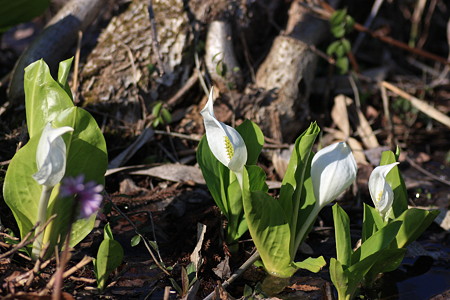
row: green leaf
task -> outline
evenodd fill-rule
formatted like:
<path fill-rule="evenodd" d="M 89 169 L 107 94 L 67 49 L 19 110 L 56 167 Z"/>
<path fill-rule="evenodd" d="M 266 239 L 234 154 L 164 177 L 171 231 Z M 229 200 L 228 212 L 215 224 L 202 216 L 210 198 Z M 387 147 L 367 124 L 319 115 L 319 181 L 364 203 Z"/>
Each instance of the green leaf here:
<path fill-rule="evenodd" d="M 350 295 L 348 295 L 348 284 L 349 280 L 348 276 L 348 272 L 344 272 L 344 269 L 340 262 L 335 259 L 336 258 L 332 258 L 330 259 L 330 263 L 329 270 L 331 279 L 338 292 L 339 299 L 350 299 Z"/>
<path fill-rule="evenodd" d="M 74 106 L 71 98 L 60 84 L 52 78 L 47 64 L 41 59 L 31 64 L 25 68 L 24 83 L 27 125 L 30 138 L 40 134 L 45 125 L 56 118 L 61 111 Z"/>
<path fill-rule="evenodd" d="M 70 126 L 76 130 L 70 134 L 66 134 L 64 137 L 67 148 L 67 157 L 66 176 L 76 176 L 84 173 L 86 180 L 92 180 L 100 184 L 104 184 L 104 176 L 107 166 L 106 144 L 102 134 L 93 117 L 83 109 L 75 107 L 71 107 L 59 113 L 53 123 L 55 127 Z M 36 149 L 41 133 L 33 136 L 25 146 L 19 150 L 13 158 L 7 172 L 4 187 L 4 195 L 5 201 L 11 209 L 16 219 L 22 238 L 26 235 L 37 221 L 37 209 L 42 187 L 30 176 L 37 172 L 36 159 Z M 73 207 L 70 200 L 57 198 L 59 184 L 53 190 L 49 203 L 47 216 L 54 214 L 58 215 L 54 222 L 47 227 L 43 242 L 50 241 L 52 248 L 59 240 L 60 246 L 64 240 L 63 235 L 67 228 Z M 89 219 L 79 219 L 74 223 L 72 231 L 71 246 L 77 245 L 92 229 L 94 224 L 95 214 Z"/>
<path fill-rule="evenodd" d="M 339 40 L 333 42 L 328 46 L 326 51 L 327 55 L 331 56 L 336 53 L 337 53 L 338 48 L 341 46 L 341 41 Z"/>
<path fill-rule="evenodd" d="M 394 198 L 392 208 L 393 219 L 398 218 L 408 207 L 408 197 L 406 187 L 403 179 L 400 173 L 398 166 L 395 166 L 389 173 L 386 177 L 386 180 L 393 190 L 394 192 Z M 396 162 L 396 155 L 391 151 L 384 151 L 381 156 L 380 165 L 385 165 L 390 164 Z"/>
<path fill-rule="evenodd" d="M 401 216 L 393 221 L 402 221 L 402 225 L 399 230 L 396 236 L 396 243 L 398 248 L 403 248 L 407 246 L 412 242 L 418 238 L 428 227 L 439 214 L 439 210 L 435 210 L 429 211 L 416 208 L 410 208 L 404 212 Z"/>
<path fill-rule="evenodd" d="M 264 136 L 261 130 L 257 124 L 246 119 L 242 124 L 235 128 L 242 137 L 246 145 L 248 156 L 246 164 L 249 165 L 256 165 L 257 161 L 264 144 Z"/>
<path fill-rule="evenodd" d="M 279 202 L 288 221 L 291 229 L 291 235 L 292 239 L 296 239 L 297 231 L 298 233 L 315 205 L 315 200 L 312 188 L 312 183 L 310 179 L 310 168 L 312 157 L 311 150 L 315 140 L 320 131 L 319 127 L 315 122 L 310 125 L 308 129 L 299 136 L 296 141 L 294 147 L 288 166 L 287 170 L 282 182 L 282 186 L 280 192 Z M 290 254 L 294 256 L 301 241 L 293 240 L 290 246 Z"/>
<path fill-rule="evenodd" d="M 50 2 L 50 0 L 13 0 L 15 1 L 7 0 L 0 0 L 0 33 L 7 30 L 10 27 L 16 25 L 20 23 L 29 21 L 38 16 L 44 13 Z"/>
<path fill-rule="evenodd" d="M 247 230 L 246 222 L 244 220 L 244 215 L 242 199 L 241 191 L 240 186 L 238 181 L 234 177 L 234 179 L 229 185 L 227 191 L 228 196 L 228 200 L 225 204 L 227 205 L 226 216 L 228 220 L 227 229 L 227 244 L 231 244 L 236 242 Z M 241 226 L 241 222 L 243 222 L 246 224 Z"/>
<path fill-rule="evenodd" d="M 161 112 L 161 116 L 163 120 L 166 123 L 164 124 L 168 124 L 172 122 L 172 116 L 170 112 L 165 108 L 162 108 Z"/>
<path fill-rule="evenodd" d="M 141 237 L 140 235 L 136 235 L 132 237 L 131 242 L 131 246 L 134 247 L 138 245 L 141 241 Z"/>
<path fill-rule="evenodd" d="M 112 271 L 113 271 L 121 264 L 124 254 L 122 246 L 116 241 L 112 239 L 104 239 L 100 245 L 97 255 L 96 264 L 97 284 L 99 289 L 102 290 L 106 287 L 106 283 L 109 276 Z"/>
<path fill-rule="evenodd" d="M 64 89 L 71 99 L 73 98 L 71 90 L 67 80 L 70 73 L 71 65 L 72 65 L 73 57 L 59 63 L 58 76 L 58 82 L 61 86 Z"/>
<path fill-rule="evenodd" d="M 344 38 L 340 40 L 342 41 L 341 42 L 342 48 L 344 52 L 344 54 L 346 54 L 350 52 L 351 50 L 351 45 L 349 41 L 350 40 L 348 40 Z"/>
<path fill-rule="evenodd" d="M 332 33 L 334 37 L 339 38 L 343 38 L 341 37 L 345 36 L 346 31 L 345 30 L 345 24 L 342 23 L 337 25 L 331 28 L 331 33 Z"/>
<path fill-rule="evenodd" d="M 336 10 L 331 16 L 329 21 L 331 26 L 333 27 L 340 24 L 344 23 L 345 19 L 347 15 L 347 9 L 339 9 L 341 10 Z"/>
<path fill-rule="evenodd" d="M 363 219 L 362 238 L 362 242 L 364 242 L 385 225 L 383 220 L 378 211 L 374 208 L 364 203 L 364 214 Z"/>
<path fill-rule="evenodd" d="M 341 57 L 336 59 L 336 66 L 338 67 L 340 74 L 346 74 L 349 68 L 349 61 L 347 57 Z"/>
<path fill-rule="evenodd" d="M 216 204 L 222 212 L 226 213 L 225 203 L 226 199 L 222 198 L 222 194 L 221 189 L 222 189 L 221 180 L 222 177 L 229 176 L 228 174 L 222 174 L 219 169 L 221 164 L 214 156 L 210 150 L 206 136 L 203 136 L 198 146 L 196 155 L 197 161 L 199 165 L 209 190 Z"/>
<path fill-rule="evenodd" d="M 325 260 L 324 260 L 323 256 L 319 256 L 321 257 L 315 258 L 310 257 L 301 262 L 295 262 L 294 265 L 298 268 L 309 270 L 311 272 L 316 273 L 320 271 L 326 264 Z"/>
<path fill-rule="evenodd" d="M 159 117 L 161 109 L 162 109 L 162 102 L 157 102 L 153 107 L 152 112 L 152 116 L 157 117 Z"/>
<path fill-rule="evenodd" d="M 395 239 L 398 232 L 403 222 L 396 221 L 389 224 L 382 228 L 365 241 L 351 256 L 351 263 L 352 267 L 356 263 L 361 261 L 375 253 L 377 253 L 381 250 L 387 248 L 391 242 Z"/>
<path fill-rule="evenodd" d="M 350 226 L 350 221 L 348 216 L 344 210 L 336 203 L 332 208 L 333 212 L 334 225 L 335 229 L 336 248 L 337 254 L 337 260 L 344 266 L 350 266 L 351 262 L 351 256 L 353 252 L 351 245 Z"/>
<path fill-rule="evenodd" d="M 385 249 L 381 250 L 376 262 L 365 275 L 365 285 L 371 285 L 375 280 L 377 275 L 381 273 L 389 272 L 393 271 L 399 267 L 406 253 L 406 249 Z"/>
<path fill-rule="evenodd" d="M 282 208 L 279 202 L 267 194 L 261 191 L 250 191 L 248 174 L 246 168 L 243 169 L 243 199 L 245 215 L 250 233 L 263 262 L 265 269 L 274 276 L 285 278 L 291 277 L 297 269 L 291 265 L 292 259 L 289 251 L 290 237 L 290 228 Z"/>
<path fill-rule="evenodd" d="M 104 239 L 114 239 L 111 228 L 110 229 L 110 225 L 108 222 L 104 227 Z"/>

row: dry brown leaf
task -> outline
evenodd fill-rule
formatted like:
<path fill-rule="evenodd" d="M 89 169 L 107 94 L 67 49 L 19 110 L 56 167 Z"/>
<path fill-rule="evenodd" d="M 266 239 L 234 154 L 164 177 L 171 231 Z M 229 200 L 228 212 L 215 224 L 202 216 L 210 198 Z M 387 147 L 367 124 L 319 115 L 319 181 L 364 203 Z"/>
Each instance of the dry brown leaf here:
<path fill-rule="evenodd" d="M 319 287 L 305 284 L 299 284 L 295 283 L 292 285 L 288 287 L 297 291 L 305 291 L 307 292 L 312 291 L 316 291 L 321 289 Z"/>
<path fill-rule="evenodd" d="M 199 168 L 194 166 L 189 166 L 178 164 L 165 164 L 160 166 L 137 170 L 129 173 L 135 175 L 145 175 L 155 177 L 166 180 L 176 182 L 186 182 L 190 181 L 194 182 L 198 184 L 206 184 L 202 174 Z"/>
<path fill-rule="evenodd" d="M 333 121 L 339 129 L 343 132 L 346 137 L 350 136 L 350 125 L 348 117 L 347 106 L 346 96 L 345 96 L 341 94 L 341 95 L 336 96 L 334 100 L 334 105 L 331 112 L 331 116 Z"/>

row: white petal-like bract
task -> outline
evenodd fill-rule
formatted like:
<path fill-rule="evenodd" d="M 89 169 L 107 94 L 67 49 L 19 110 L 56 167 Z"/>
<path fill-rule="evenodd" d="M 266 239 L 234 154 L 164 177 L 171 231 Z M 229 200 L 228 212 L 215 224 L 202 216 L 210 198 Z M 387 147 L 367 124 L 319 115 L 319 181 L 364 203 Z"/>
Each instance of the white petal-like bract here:
<path fill-rule="evenodd" d="M 392 206 L 394 198 L 394 193 L 390 185 L 387 183 L 386 178 L 387 174 L 397 165 L 400 163 L 397 162 L 390 164 L 376 167 L 372 172 L 370 176 L 368 184 L 371 197 L 376 209 L 377 209 L 381 216 L 385 217 L 388 212 Z"/>
<path fill-rule="evenodd" d="M 316 153 L 312 160 L 311 167 L 311 177 L 316 200 L 319 206 L 322 207 L 334 200 L 347 188 L 351 185 L 356 178 L 357 170 L 357 164 L 349 146 L 344 141 L 327 146 Z"/>
<path fill-rule="evenodd" d="M 65 133 L 73 131 L 74 129 L 68 126 L 57 128 L 53 128 L 49 122 L 44 128 L 39 141 L 36 152 L 36 160 L 38 172 L 32 175 L 33 177 L 39 184 L 52 187 L 59 183 L 64 176 L 66 165 L 66 146 L 61 136 Z"/>
<path fill-rule="evenodd" d="M 241 172 L 247 160 L 247 151 L 245 143 L 240 134 L 233 128 L 223 123 L 218 121 L 215 117 L 213 109 L 213 89 L 211 89 L 206 106 L 204 108 L 201 112 L 204 120 L 206 135 L 209 147 L 216 158 L 223 164 L 231 170 L 235 172 Z"/>

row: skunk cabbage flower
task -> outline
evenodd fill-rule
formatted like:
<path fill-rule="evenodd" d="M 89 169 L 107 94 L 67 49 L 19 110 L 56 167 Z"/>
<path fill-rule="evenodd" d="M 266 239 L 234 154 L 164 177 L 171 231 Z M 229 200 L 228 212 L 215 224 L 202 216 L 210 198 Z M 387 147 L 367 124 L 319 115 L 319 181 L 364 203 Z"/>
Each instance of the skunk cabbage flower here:
<path fill-rule="evenodd" d="M 311 167 L 311 176 L 315 197 L 318 205 L 322 207 L 334 200 L 347 188 L 352 184 L 356 177 L 357 171 L 357 165 L 354 157 L 348 145 L 344 141 L 327 146 L 316 153 L 312 160 Z"/>
<path fill-rule="evenodd" d="M 74 178 L 70 177 L 63 179 L 60 189 L 60 197 L 67 197 L 74 196 L 76 201 L 78 202 L 78 206 L 80 211 L 80 218 L 87 218 L 99 210 L 100 205 L 103 198 L 100 193 L 103 189 L 103 186 L 96 183 L 94 181 L 84 182 L 84 175 L 80 175 Z"/>
<path fill-rule="evenodd" d="M 372 172 L 369 179 L 368 184 L 370 194 L 375 207 L 378 211 L 382 217 L 387 217 L 388 213 L 392 206 L 394 197 L 394 193 L 390 185 L 387 183 L 386 178 L 387 174 L 399 163 L 397 162 L 390 164 L 376 167 Z"/>
<path fill-rule="evenodd" d="M 240 134 L 233 128 L 223 123 L 218 121 L 215 117 L 213 109 L 213 89 L 211 89 L 206 106 L 204 108 L 201 112 L 204 121 L 206 136 L 210 150 L 219 161 L 234 172 L 241 172 L 247 160 L 247 151 L 245 143 Z"/>
<path fill-rule="evenodd" d="M 59 183 L 64 176 L 66 165 L 66 146 L 64 141 L 61 136 L 65 133 L 73 131 L 74 129 L 68 126 L 57 128 L 53 128 L 50 123 L 47 123 L 41 135 L 36 152 L 36 161 L 38 169 L 38 172 L 31 176 L 41 185 L 52 187 Z"/>

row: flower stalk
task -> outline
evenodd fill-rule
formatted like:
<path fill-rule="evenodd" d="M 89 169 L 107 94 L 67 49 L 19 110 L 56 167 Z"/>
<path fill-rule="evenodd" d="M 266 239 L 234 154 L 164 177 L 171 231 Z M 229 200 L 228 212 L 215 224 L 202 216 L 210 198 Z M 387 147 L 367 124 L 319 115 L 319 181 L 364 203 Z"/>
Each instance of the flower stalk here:
<path fill-rule="evenodd" d="M 38 208 L 38 214 L 37 219 L 39 224 L 37 228 L 37 232 L 41 231 L 43 225 L 47 219 L 47 208 L 54 186 L 58 184 L 64 175 L 66 167 L 66 146 L 64 140 L 62 139 L 62 135 L 68 132 L 72 132 L 73 128 L 67 126 L 58 128 L 53 128 L 51 123 L 47 123 L 43 130 L 37 146 L 36 155 L 36 162 L 38 169 L 37 173 L 33 174 L 32 176 L 42 187 Z M 38 259 L 43 246 L 44 232 L 43 232 L 35 238 L 32 249 L 32 257 L 35 261 Z"/>

